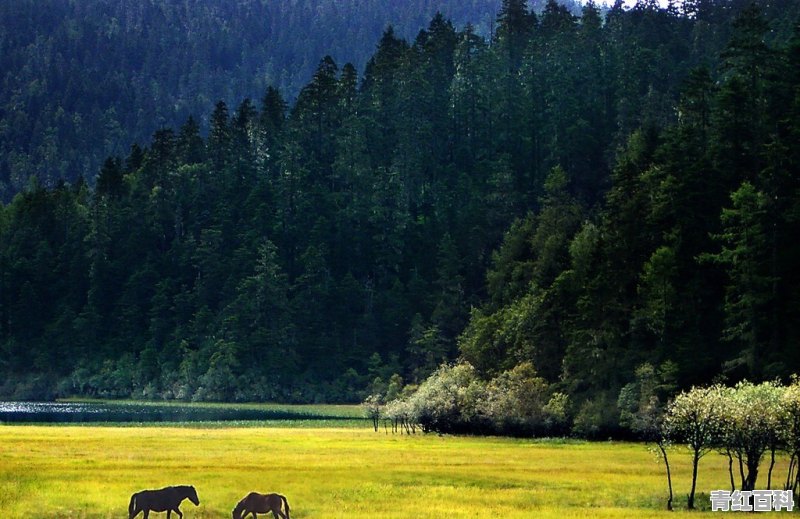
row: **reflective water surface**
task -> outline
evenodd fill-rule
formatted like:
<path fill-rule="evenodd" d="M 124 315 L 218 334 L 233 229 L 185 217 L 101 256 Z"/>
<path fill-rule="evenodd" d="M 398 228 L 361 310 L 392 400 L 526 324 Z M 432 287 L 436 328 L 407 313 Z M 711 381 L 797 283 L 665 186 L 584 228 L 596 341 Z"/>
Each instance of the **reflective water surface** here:
<path fill-rule="evenodd" d="M 329 420 L 337 418 L 287 410 L 275 410 L 230 406 L 219 407 L 213 406 L 150 404 L 119 402 L 121 403 L 98 403 L 0 402 L 0 422 L 12 423 L 46 423 L 113 422 L 172 422 L 217 421 L 286 420 Z"/>

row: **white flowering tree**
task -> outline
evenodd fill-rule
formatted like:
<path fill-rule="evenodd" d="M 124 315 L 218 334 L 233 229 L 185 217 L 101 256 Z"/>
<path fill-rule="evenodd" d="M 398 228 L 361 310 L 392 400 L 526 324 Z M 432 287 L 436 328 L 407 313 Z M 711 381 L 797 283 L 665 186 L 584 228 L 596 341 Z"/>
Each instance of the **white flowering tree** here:
<path fill-rule="evenodd" d="M 392 432 L 399 432 L 402 434 L 403 430 L 409 434 L 416 431 L 416 424 L 411 421 L 412 413 L 411 404 L 408 398 L 398 398 L 387 403 L 384 408 L 384 417 L 392 422 Z"/>
<path fill-rule="evenodd" d="M 477 404 L 485 389 L 484 383 L 480 380 L 474 367 L 470 363 L 463 362 L 453 365 L 444 365 L 437 369 L 429 378 L 422 382 L 416 392 L 408 398 L 410 421 L 420 425 L 424 431 L 455 432 L 468 429 L 468 425 L 478 416 Z"/>
<path fill-rule="evenodd" d="M 722 417 L 726 388 L 720 385 L 715 385 L 707 388 L 693 388 L 688 391 L 680 393 L 668 407 L 664 421 L 665 436 L 686 443 L 692 452 L 692 483 L 688 501 L 688 507 L 693 510 L 699 460 L 718 444 L 723 431 Z"/>
<path fill-rule="evenodd" d="M 413 391 L 403 391 L 403 395 L 386 403 L 382 410 L 384 417 L 392 420 L 394 432 L 400 426 L 406 429 L 418 426 L 424 431 L 451 432 L 487 432 L 505 434 L 532 434 L 558 432 L 567 429 L 569 401 L 567 394 L 554 392 L 546 380 L 538 376 L 531 363 L 524 362 L 486 382 L 481 379 L 473 366 L 466 361 L 451 365 L 443 365 Z"/>
<path fill-rule="evenodd" d="M 371 419 L 375 431 L 378 432 L 379 423 L 383 410 L 384 404 L 382 395 L 378 394 L 370 394 L 362 403 L 362 408 L 365 415 L 366 416 Z"/>
<path fill-rule="evenodd" d="M 767 382 L 756 385 L 743 380 L 733 390 L 727 392 L 726 411 L 728 418 L 722 441 L 730 450 L 738 461 L 741 481 L 741 490 L 754 490 L 762 459 L 767 451 L 772 452 L 768 486 L 771 485 L 771 473 L 774 466 L 774 454 L 778 447 L 779 433 L 783 424 L 781 408 L 782 395 L 785 389 L 776 382 Z"/>

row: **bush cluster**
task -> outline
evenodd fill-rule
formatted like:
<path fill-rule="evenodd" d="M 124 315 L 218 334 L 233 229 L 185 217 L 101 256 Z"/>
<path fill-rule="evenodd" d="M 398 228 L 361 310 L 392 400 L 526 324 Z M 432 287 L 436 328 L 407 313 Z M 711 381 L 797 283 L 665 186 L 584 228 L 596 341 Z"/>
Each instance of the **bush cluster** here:
<path fill-rule="evenodd" d="M 392 422 L 393 428 L 411 432 L 419 428 L 424 432 L 497 434 L 519 436 L 535 436 L 564 434 L 567 430 L 567 409 L 570 401 L 565 394 L 556 391 L 542 378 L 538 376 L 532 364 L 525 362 L 487 381 L 482 380 L 473 366 L 465 361 L 450 365 L 443 365 L 416 388 L 407 388 L 396 397 L 381 405 L 385 400 L 382 395 L 371 395 L 365 403 L 366 410 L 375 421 L 378 415 Z"/>

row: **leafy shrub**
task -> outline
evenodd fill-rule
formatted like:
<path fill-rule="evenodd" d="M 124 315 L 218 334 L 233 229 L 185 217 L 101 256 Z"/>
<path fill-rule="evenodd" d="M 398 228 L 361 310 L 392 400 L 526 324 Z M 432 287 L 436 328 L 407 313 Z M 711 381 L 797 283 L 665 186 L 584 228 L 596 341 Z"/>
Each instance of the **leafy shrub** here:
<path fill-rule="evenodd" d="M 564 432 L 567 422 L 568 397 L 561 393 L 555 393 L 546 381 L 538 376 L 532 364 L 526 362 L 500 374 L 487 382 L 480 379 L 475 368 L 466 361 L 457 364 L 441 366 L 414 391 L 403 390 L 400 397 L 388 402 L 383 410 L 384 416 L 393 422 L 393 428 L 402 427 L 407 431 L 418 424 L 425 432 L 432 431 L 450 433 L 485 433 L 529 436 Z"/>

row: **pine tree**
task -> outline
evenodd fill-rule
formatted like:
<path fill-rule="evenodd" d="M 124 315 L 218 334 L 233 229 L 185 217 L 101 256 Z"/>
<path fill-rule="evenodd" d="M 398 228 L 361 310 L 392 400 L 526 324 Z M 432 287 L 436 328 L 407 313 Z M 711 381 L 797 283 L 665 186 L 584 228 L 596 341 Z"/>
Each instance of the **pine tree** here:
<path fill-rule="evenodd" d="M 205 159 L 205 144 L 200 134 L 200 128 L 194 118 L 190 116 L 182 126 L 177 139 L 177 145 L 178 161 L 182 164 L 194 164 L 203 162 Z"/>
<path fill-rule="evenodd" d="M 118 198 L 124 193 L 123 174 L 121 159 L 117 157 L 108 157 L 104 163 L 96 182 L 96 193 L 101 196 L 107 196 L 113 198 Z"/>
<path fill-rule="evenodd" d="M 498 25 L 496 38 L 503 46 L 507 55 L 510 73 L 518 70 L 521 63 L 523 53 L 536 21 L 535 15 L 527 10 L 527 0 L 503 0 L 497 18 Z"/>
<path fill-rule="evenodd" d="M 722 249 L 719 253 L 705 255 L 706 259 L 724 265 L 728 278 L 725 301 L 726 326 L 723 338 L 738 346 L 738 352 L 735 357 L 728 359 L 727 369 L 733 371 L 744 368 L 744 375 L 758 377 L 762 375 L 763 361 L 770 356 L 769 326 L 772 313 L 770 306 L 774 304 L 773 281 L 770 270 L 770 250 L 766 218 L 768 202 L 765 195 L 748 182 L 744 182 L 731 196 L 731 207 L 723 209 L 721 218 L 724 230 L 716 238 L 722 243 Z"/>
<path fill-rule="evenodd" d="M 211 116 L 210 125 L 210 129 L 207 144 L 207 153 L 212 162 L 216 174 L 221 175 L 227 163 L 230 152 L 231 140 L 231 133 L 229 117 L 227 106 L 224 101 L 218 101 Z"/>
<path fill-rule="evenodd" d="M 287 105 L 283 98 L 278 90 L 271 86 L 267 90 L 262 101 L 262 107 L 258 119 L 259 130 L 256 151 L 257 163 L 260 170 L 265 172 L 270 179 L 277 177 L 279 148 L 284 129 L 284 125 L 287 112 Z"/>

